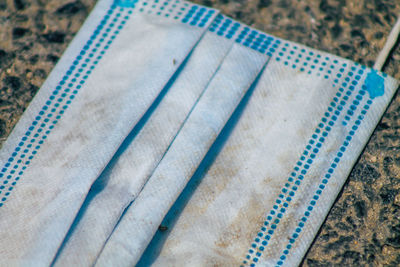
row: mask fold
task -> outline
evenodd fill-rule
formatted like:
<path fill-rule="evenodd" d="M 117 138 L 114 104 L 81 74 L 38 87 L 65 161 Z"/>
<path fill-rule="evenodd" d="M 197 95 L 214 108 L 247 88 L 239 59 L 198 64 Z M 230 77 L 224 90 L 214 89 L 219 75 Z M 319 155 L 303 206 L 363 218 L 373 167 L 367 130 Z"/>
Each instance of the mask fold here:
<path fill-rule="evenodd" d="M 248 89 L 262 70 L 267 61 L 267 57 L 249 49 L 235 44 L 227 56 L 216 74 L 192 111 L 161 161 L 138 196 L 127 211 L 108 240 L 96 262 L 97 266 L 118 264 L 125 265 L 136 264 L 144 250 L 159 226 L 163 218 L 190 178 L 225 124 Z M 125 237 L 135 235 L 134 239 Z"/>
<path fill-rule="evenodd" d="M 0 263 L 49 265 L 53 259 L 87 194 L 91 185 L 95 181 L 133 127 L 140 119 L 205 32 L 217 12 L 184 2 L 168 6 L 167 1 L 130 1 L 131 5 L 117 1 L 104 0 L 99 2 L 75 39 L 40 90 L 2 148 L 0 158 L 3 165 L 0 176 L 1 181 L 0 216 L 0 227 L 7 230 L 0 233 L 2 257 Z"/>
<path fill-rule="evenodd" d="M 55 261 L 55 265 L 82 264 L 92 264 L 112 231 L 125 208 L 136 198 L 154 169 L 177 134 L 189 113 L 218 69 L 233 45 L 233 41 L 225 40 L 222 43 L 215 33 L 207 32 L 202 38 L 190 55 L 180 71 L 176 73 L 162 97 L 158 102 L 140 123 L 138 128 L 132 131 L 102 174 L 92 187 L 80 212 Z M 103 220 L 98 221 L 99 215 Z"/>

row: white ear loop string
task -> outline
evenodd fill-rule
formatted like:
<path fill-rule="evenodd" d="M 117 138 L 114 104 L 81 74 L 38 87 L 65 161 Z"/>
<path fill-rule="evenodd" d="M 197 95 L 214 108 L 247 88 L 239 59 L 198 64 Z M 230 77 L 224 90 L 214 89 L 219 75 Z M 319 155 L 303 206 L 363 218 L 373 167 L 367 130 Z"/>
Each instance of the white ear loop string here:
<path fill-rule="evenodd" d="M 377 58 L 373 67 L 373 69 L 377 70 L 381 70 L 387 60 L 388 57 L 391 51 L 397 42 L 400 31 L 400 16 L 399 16 L 396 23 L 392 29 L 383 48 L 380 52 Z"/>

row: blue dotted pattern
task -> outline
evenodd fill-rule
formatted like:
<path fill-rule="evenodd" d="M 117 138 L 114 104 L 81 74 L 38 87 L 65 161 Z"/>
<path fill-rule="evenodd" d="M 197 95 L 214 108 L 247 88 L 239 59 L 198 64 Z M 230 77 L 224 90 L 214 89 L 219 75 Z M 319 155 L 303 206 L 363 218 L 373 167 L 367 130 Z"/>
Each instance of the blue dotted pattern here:
<path fill-rule="evenodd" d="M 235 42 L 260 52 L 261 53 L 266 54 L 279 62 L 282 62 L 284 65 L 308 74 L 313 74 L 328 79 L 333 76 L 334 78 L 335 85 L 341 77 L 335 77 L 337 72 L 343 72 L 342 70 L 349 64 L 345 62 L 340 63 L 337 59 L 327 55 L 323 55 L 317 52 L 308 49 L 300 45 L 297 45 L 272 36 L 246 26 L 228 17 L 221 14 L 218 14 L 208 30 L 222 37 L 229 39 L 233 39 Z"/>
<path fill-rule="evenodd" d="M 316 191 L 312 197 L 312 199 L 303 215 L 294 232 L 291 236 L 288 243 L 282 253 L 277 262 L 277 266 L 282 266 L 284 262 L 289 254 L 292 247 L 298 238 L 318 201 L 339 163 L 359 127 L 373 102 L 372 99 L 368 99 L 366 103 L 361 111 L 361 115 L 358 116 L 347 135 L 344 142 L 340 147 L 331 165 L 325 174 Z M 367 89 L 365 85 L 363 85 L 361 90 L 358 93 L 355 101 L 361 101 L 363 97 L 366 93 Z M 357 102 L 356 107 L 361 103 Z"/>
<path fill-rule="evenodd" d="M 137 0 L 115 0 L 114 3 L 116 6 L 128 8 L 134 8 L 136 3 L 139 1 Z"/>
<path fill-rule="evenodd" d="M 282 62 L 284 65 L 308 74 L 313 74 L 328 79 L 333 76 L 335 85 L 341 77 L 335 77 L 337 73 L 344 69 L 349 64 L 345 62 L 340 63 L 338 59 L 328 55 L 323 55 L 306 47 L 282 40 L 246 26 L 228 17 L 221 14 L 218 14 L 211 25 L 209 31 L 213 32 L 222 37 L 229 39 L 233 39 L 235 42 L 260 52 L 261 53 L 266 54 L 279 62 Z"/>
<path fill-rule="evenodd" d="M 238 43 L 258 51 L 264 54 L 265 52 L 268 56 L 272 56 L 274 54 L 281 43 L 281 40 L 265 34 L 261 32 L 255 30 L 248 27 L 244 27 L 240 33 L 234 41 Z"/>
<path fill-rule="evenodd" d="M 213 32 L 220 36 L 228 39 L 232 39 L 236 42 L 264 54 L 271 56 L 275 53 L 281 43 L 281 40 L 261 32 L 257 30 L 252 29 L 237 22 L 226 16 L 219 14 L 215 19 L 209 29 L 209 31 Z"/>
<path fill-rule="evenodd" d="M 348 64 L 344 62 L 341 67 L 338 60 L 326 55 L 324 56 L 314 51 L 312 51 L 298 45 L 292 43 L 286 42 L 280 49 L 275 58 L 276 62 L 277 61 L 283 62 L 284 65 L 290 67 L 294 69 L 298 69 L 302 72 L 305 72 L 309 74 L 314 74 L 317 76 L 323 76 L 323 78 L 327 79 L 339 70 L 338 69 L 343 69 Z M 340 77 L 335 77 L 335 83 L 337 83 Z"/>
<path fill-rule="evenodd" d="M 349 107 L 346 112 L 343 120 L 342 123 L 343 126 L 346 126 L 357 109 L 357 107 L 362 99 L 363 96 L 367 90 L 366 85 L 363 85 L 363 90 L 359 91 L 363 94 L 362 95 L 358 94 L 353 102 Z M 352 72 L 350 72 L 351 76 L 355 75 L 354 79 L 360 80 L 360 75 L 362 75 L 365 68 L 364 66 L 361 66 L 361 70 L 359 70 L 357 74 L 356 69 L 353 65 L 352 70 Z M 346 81 L 348 81 L 351 79 L 348 77 L 346 77 Z"/>
<path fill-rule="evenodd" d="M 183 23 L 193 26 L 196 26 L 201 28 L 205 27 L 208 23 L 213 17 L 215 10 L 189 3 L 178 0 L 154 0 L 150 1 L 142 1 L 141 6 L 139 9 L 140 12 L 144 12 L 148 14 L 155 14 L 161 16 L 174 18 L 175 20 L 179 20 Z"/>
<path fill-rule="evenodd" d="M 118 12 L 117 7 L 114 3 L 110 8 L 77 56 L 68 70 L 59 82 L 23 136 L 12 154 L 4 165 L 0 172 L 0 207 L 2 207 L 26 169 L 29 165 L 49 135 L 70 105 L 98 63 L 109 48 L 113 41 L 122 29 L 132 12 L 130 9 L 126 14 L 122 6 Z"/>
<path fill-rule="evenodd" d="M 335 124 L 353 92 L 360 81 L 361 77 L 364 73 L 364 67 L 357 68 L 353 65 L 339 85 L 339 79 L 343 77 L 346 71 L 343 63 L 334 80 L 334 85 L 339 87 L 338 91 L 330 103 L 327 109 L 305 148 L 300 158 L 294 167 L 292 172 L 277 198 L 273 207 L 268 214 L 264 223 L 248 251 L 242 264 L 253 266 L 258 262 L 280 221 L 283 217 L 301 183 L 314 161 L 330 132 L 332 128 Z M 362 97 L 366 92 L 365 88 L 360 90 L 351 104 L 349 109 L 354 112 L 346 114 L 350 119 L 362 99 Z"/>
<path fill-rule="evenodd" d="M 193 5 L 188 11 L 187 13 L 182 20 L 183 23 L 188 23 L 189 25 L 203 27 L 205 26 L 215 12 L 214 10 L 210 10 L 205 8 L 206 7 L 199 7 L 195 5 Z"/>
<path fill-rule="evenodd" d="M 237 35 L 237 33 L 241 26 L 241 24 L 221 14 L 218 14 L 211 25 L 209 29 L 209 31 L 214 32 L 220 36 L 228 39 L 232 39 L 233 37 Z"/>

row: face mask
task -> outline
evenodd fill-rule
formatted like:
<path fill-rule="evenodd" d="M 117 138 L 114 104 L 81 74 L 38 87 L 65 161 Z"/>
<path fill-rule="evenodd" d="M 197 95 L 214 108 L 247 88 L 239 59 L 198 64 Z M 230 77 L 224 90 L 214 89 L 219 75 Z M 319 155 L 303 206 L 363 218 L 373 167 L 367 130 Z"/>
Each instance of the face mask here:
<path fill-rule="evenodd" d="M 179 1 L 105 1 L 100 1 L 17 125 L 1 150 L 0 199 L 0 227 L 8 230 L 0 232 L 1 248 L 1 263 L 18 265 L 26 263 L 32 264 L 49 265 L 78 211 L 91 185 L 110 160 L 121 143 L 150 106 L 200 38 L 214 17 L 215 11 Z"/>
<path fill-rule="evenodd" d="M 128 210 L 106 245 L 98 261 L 100 266 L 122 260 L 127 262 L 134 255 L 140 255 L 143 247 L 147 245 L 143 232 L 151 233 L 160 225 L 159 229 L 137 265 L 172 266 L 295 266 L 299 264 L 323 221 L 350 171 L 398 86 L 396 81 L 382 73 L 364 67 L 347 60 L 294 43 L 278 39 L 250 29 L 243 29 L 236 41 L 265 53 L 271 53 L 272 57 L 250 97 L 240 105 L 204 159 L 194 161 L 190 159 L 190 163 L 199 167 L 193 177 L 191 172 L 183 174 L 190 181 L 166 216 L 154 217 L 161 205 L 165 211 L 163 192 L 170 196 L 177 196 L 177 191 L 167 190 L 170 186 L 163 181 L 172 172 L 177 177 L 185 172 L 174 173 L 185 161 L 170 161 L 166 169 L 156 169 L 154 177 L 160 176 L 157 184 L 151 178 L 145 187 L 158 188 L 137 198 L 153 197 L 153 200 L 139 209 L 139 202 Z M 176 157 L 186 156 L 187 150 Z M 174 185 L 179 186 L 179 182 L 171 181 Z M 186 148 L 194 153 L 193 147 Z"/>
<path fill-rule="evenodd" d="M 92 187 L 55 261 L 55 265 L 74 265 L 78 264 L 89 265 L 93 264 L 96 258 L 118 221 L 125 208 L 134 200 L 159 162 L 189 113 L 217 70 L 234 43 L 231 39 L 222 39 L 216 34 L 208 31 L 197 45 L 187 60 L 176 74 L 175 78 L 170 81 L 171 85 L 164 89 L 165 93 L 160 100 L 155 106 L 138 125 L 143 127 L 133 130 L 98 180 Z"/>
<path fill-rule="evenodd" d="M 260 54 L 245 47 L 234 45 L 210 83 L 208 87 L 192 111 L 161 161 L 139 195 L 127 210 L 106 244 L 96 263 L 99 266 L 119 265 L 130 266 L 135 264 L 156 231 L 160 222 L 185 186 L 197 167 L 196 163 L 203 158 L 245 93 L 250 87 L 266 63 L 268 57 Z"/>

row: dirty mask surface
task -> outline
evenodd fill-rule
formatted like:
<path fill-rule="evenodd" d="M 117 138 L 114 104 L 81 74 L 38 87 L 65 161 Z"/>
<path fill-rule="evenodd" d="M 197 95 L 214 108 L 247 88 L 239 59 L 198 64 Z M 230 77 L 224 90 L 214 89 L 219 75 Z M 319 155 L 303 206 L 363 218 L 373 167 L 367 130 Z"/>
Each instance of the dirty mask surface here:
<path fill-rule="evenodd" d="M 55 261 L 55 266 L 64 265 L 89 265 L 93 264 L 124 210 L 137 196 L 161 159 L 184 122 L 187 116 L 218 70 L 225 57 L 229 52 L 234 42 L 233 40 L 225 39 L 221 40 L 217 34 L 207 31 L 175 75 L 163 91 L 154 105 L 147 113 L 138 126 L 131 132 L 101 175 L 93 185 L 82 207 L 61 248 Z"/>
<path fill-rule="evenodd" d="M 171 144 L 167 151 L 138 196 L 122 217 L 106 244 L 96 262 L 95 266 L 130 266 L 135 265 L 160 224 L 162 219 L 181 192 L 196 169 L 197 163 L 203 158 L 240 101 L 249 88 L 256 83 L 257 79 L 268 60 L 268 56 L 264 55 L 240 45 L 235 44 L 225 58 L 221 66 L 214 76 L 206 90 L 192 110 L 178 134 Z"/>
<path fill-rule="evenodd" d="M 53 259 L 92 184 L 100 174 L 122 142 L 153 102 L 203 34 L 215 15 L 215 11 L 180 1 L 122 1 L 100 0 L 90 16 L 40 90 L 1 149 L 0 160 L 2 166 L 0 174 L 0 227 L 7 230 L 0 231 L 0 264 L 5 265 L 19 265 L 24 264 L 49 265 Z"/>
<path fill-rule="evenodd" d="M 295 266 L 300 263 L 353 166 L 398 86 L 398 82 L 382 73 L 359 65 L 353 62 L 294 43 L 276 38 L 246 27 L 235 41 L 272 56 L 252 93 L 243 100 L 202 162 L 186 187 L 161 223 L 159 229 L 139 261 L 138 266 L 272 266 Z M 212 29 L 228 39 L 232 28 L 224 26 L 229 19 L 220 15 Z"/>

